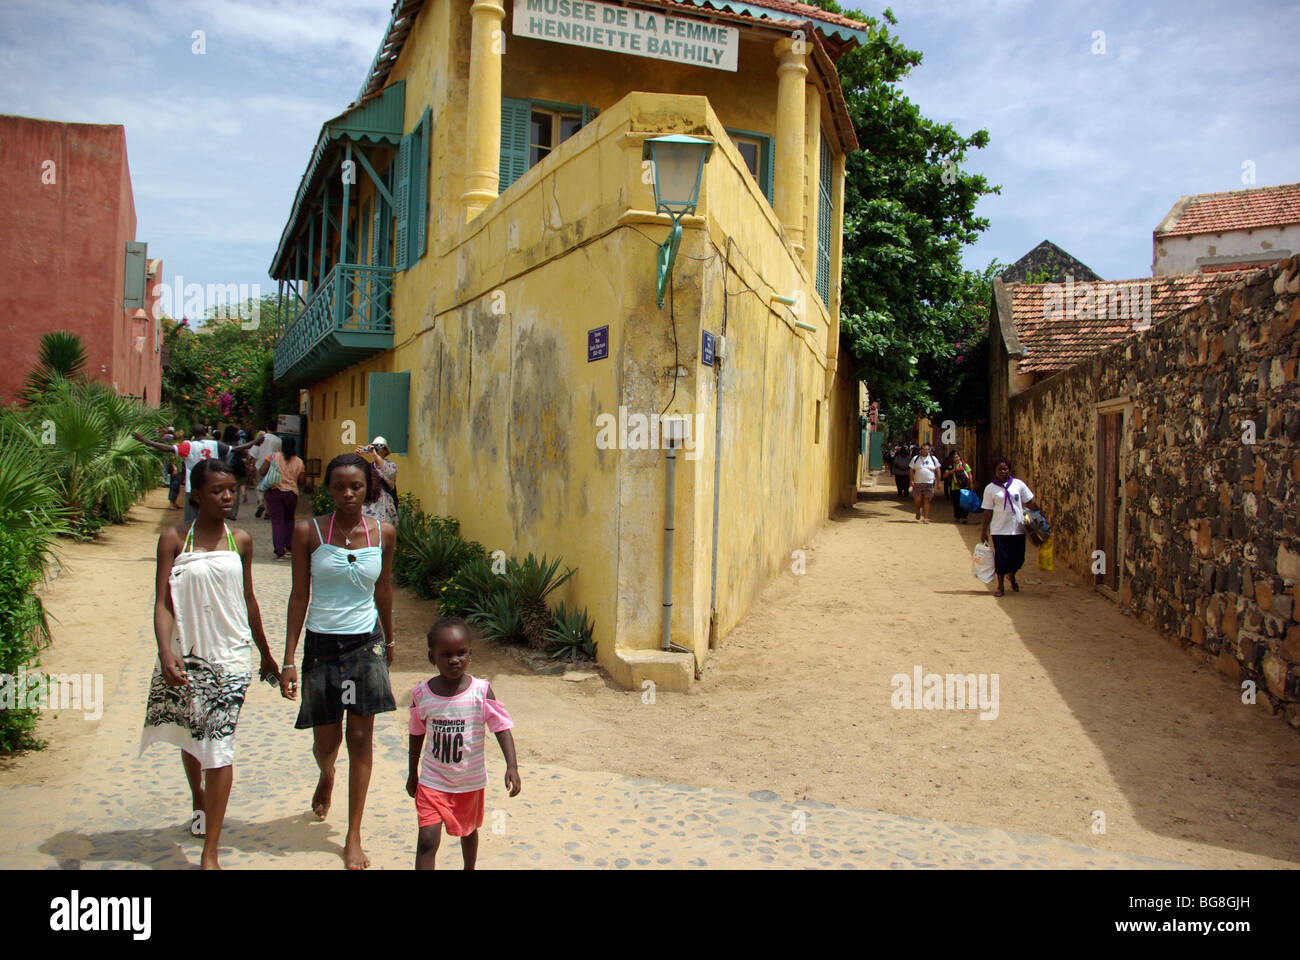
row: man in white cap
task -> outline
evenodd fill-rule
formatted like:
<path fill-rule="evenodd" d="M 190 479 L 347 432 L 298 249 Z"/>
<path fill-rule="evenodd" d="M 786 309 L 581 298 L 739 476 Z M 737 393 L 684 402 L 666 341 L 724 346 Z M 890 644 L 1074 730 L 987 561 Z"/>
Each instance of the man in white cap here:
<path fill-rule="evenodd" d="M 380 492 L 376 500 L 363 506 L 363 514 L 382 522 L 395 523 L 397 518 L 398 495 L 396 483 L 397 466 L 389 460 L 390 450 L 384 437 L 376 436 L 368 447 L 357 447 L 357 453 L 363 456 L 372 455 L 371 469 L 377 480 Z"/>

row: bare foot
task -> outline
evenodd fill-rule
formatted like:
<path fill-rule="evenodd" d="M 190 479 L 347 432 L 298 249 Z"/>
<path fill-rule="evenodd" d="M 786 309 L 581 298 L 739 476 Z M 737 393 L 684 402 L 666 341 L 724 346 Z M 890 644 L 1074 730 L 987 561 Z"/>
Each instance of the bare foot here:
<path fill-rule="evenodd" d="M 360 839 L 347 839 L 344 851 L 344 857 L 346 869 L 351 870 L 362 870 L 370 867 L 370 861 L 361 847 Z"/>
<path fill-rule="evenodd" d="M 334 771 L 332 770 L 328 773 L 322 772 L 315 792 L 312 799 L 312 811 L 320 821 L 325 820 L 331 804 L 332 792 L 334 784 Z"/>
<path fill-rule="evenodd" d="M 201 860 L 201 870 L 220 870 L 222 869 L 219 864 L 216 856 L 214 855 L 210 860 L 205 855 Z"/>

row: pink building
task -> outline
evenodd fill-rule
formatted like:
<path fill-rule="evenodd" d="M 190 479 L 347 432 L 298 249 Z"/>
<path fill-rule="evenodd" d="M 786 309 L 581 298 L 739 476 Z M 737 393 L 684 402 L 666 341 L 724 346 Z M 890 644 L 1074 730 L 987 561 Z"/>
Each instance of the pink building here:
<path fill-rule="evenodd" d="M 0 404 L 12 400 L 38 356 L 40 336 L 48 331 L 65 330 L 81 336 L 88 353 L 86 373 L 155 408 L 159 404 L 161 368 L 159 323 L 148 312 L 161 277 L 161 260 L 148 260 L 145 243 L 135 242 L 136 220 L 124 129 L 121 125 L 78 124 L 0 115 L 0 277 L 0 330 L 4 333 L 5 357 L 0 367 Z"/>

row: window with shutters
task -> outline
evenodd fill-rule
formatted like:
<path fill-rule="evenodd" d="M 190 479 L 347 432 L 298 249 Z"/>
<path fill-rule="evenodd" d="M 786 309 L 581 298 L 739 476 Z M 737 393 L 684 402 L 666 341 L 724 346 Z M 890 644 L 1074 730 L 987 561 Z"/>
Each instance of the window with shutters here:
<path fill-rule="evenodd" d="M 751 131 L 728 129 L 727 131 L 750 172 L 770 204 L 773 204 L 773 141 L 769 136 Z"/>
<path fill-rule="evenodd" d="M 143 242 L 127 241 L 125 247 L 125 258 L 123 300 L 123 310 L 143 309 L 145 302 L 147 271 L 147 244 Z"/>
<path fill-rule="evenodd" d="M 409 442 L 409 415 L 410 371 L 395 373 L 368 373 L 369 389 L 369 401 L 367 405 L 367 437 L 383 436 L 387 442 L 391 452 L 397 454 L 407 454 Z"/>
<path fill-rule="evenodd" d="M 829 308 L 830 302 L 829 289 L 831 270 L 831 242 L 834 228 L 833 219 L 834 211 L 832 201 L 833 154 L 823 133 L 820 137 L 820 157 L 819 170 L 817 234 L 816 288 L 824 304 Z"/>
<path fill-rule="evenodd" d="M 396 202 L 393 262 L 396 269 L 407 269 L 419 261 L 427 251 L 428 196 L 431 114 L 428 107 L 413 131 L 401 138 L 394 164 L 394 198 Z"/>
<path fill-rule="evenodd" d="M 596 116 L 597 111 L 585 105 L 573 105 L 537 100 L 502 98 L 502 141 L 498 191 L 502 192 L 559 145 L 572 136 Z"/>

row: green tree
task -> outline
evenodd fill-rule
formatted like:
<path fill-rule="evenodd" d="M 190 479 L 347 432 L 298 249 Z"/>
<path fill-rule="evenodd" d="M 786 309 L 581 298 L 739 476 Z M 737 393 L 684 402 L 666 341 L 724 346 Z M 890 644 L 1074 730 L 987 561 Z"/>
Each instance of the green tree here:
<path fill-rule="evenodd" d="M 169 349 L 169 362 L 163 373 L 163 398 L 178 410 L 179 428 L 190 429 L 195 423 L 240 422 L 264 423 L 272 415 L 297 408 L 296 392 L 275 386 L 273 378 L 274 349 L 279 322 L 277 298 L 268 294 L 255 305 L 249 300 L 235 312 L 245 317 L 257 316 L 255 328 L 247 321 L 210 316 L 202 326 L 203 333 L 188 320 L 164 320 L 164 339 Z M 224 414 L 222 399 L 228 393 L 229 401 Z"/>
<path fill-rule="evenodd" d="M 993 279 L 1006 267 L 995 259 L 981 271 L 962 271 L 952 300 L 940 308 L 940 324 L 948 345 L 943 354 L 934 358 L 921 373 L 940 418 L 969 423 L 986 419 L 988 409 L 988 329 Z"/>
<path fill-rule="evenodd" d="M 984 129 L 964 137 L 951 126 L 925 118 L 896 86 L 923 58 L 889 31 L 898 21 L 888 8 L 882 13 L 882 22 L 828 0 L 813 0 L 819 7 L 861 21 L 869 37 L 864 44 L 844 54 L 837 64 L 845 97 L 861 148 L 846 160 L 841 332 L 856 373 L 887 413 L 891 426 L 924 414 L 940 414 L 941 398 L 952 380 L 955 357 L 972 357 L 971 309 L 988 270 L 971 274 L 961 266 L 961 250 L 989 225 L 974 213 L 979 197 L 1001 190 L 960 168 L 969 150 L 986 147 L 989 137 Z"/>

